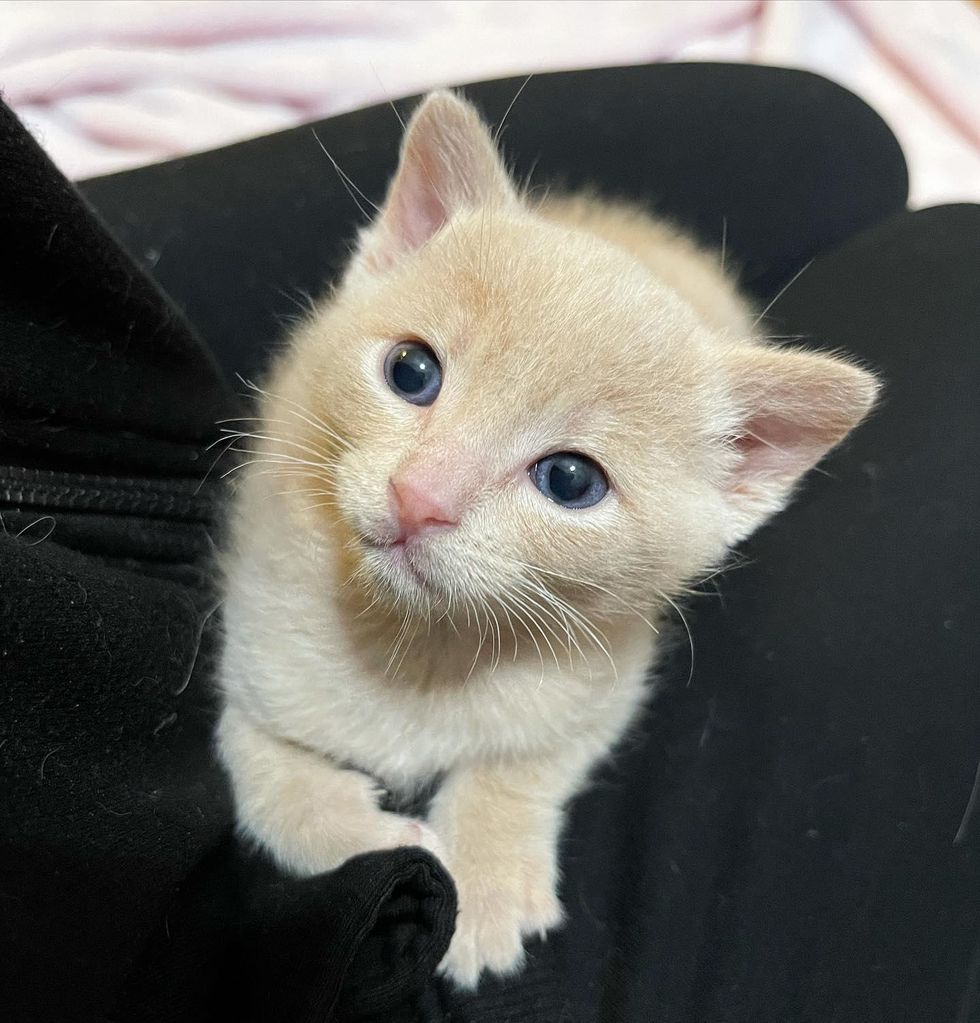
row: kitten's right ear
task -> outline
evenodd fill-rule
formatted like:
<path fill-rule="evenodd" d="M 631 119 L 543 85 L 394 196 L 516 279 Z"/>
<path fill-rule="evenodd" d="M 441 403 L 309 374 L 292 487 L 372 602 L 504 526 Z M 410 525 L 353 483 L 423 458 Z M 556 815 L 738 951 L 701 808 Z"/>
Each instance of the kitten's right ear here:
<path fill-rule="evenodd" d="M 401 258 L 425 245 L 459 209 L 514 203 L 518 197 L 488 129 L 470 104 L 444 90 L 426 96 L 408 123 L 402 143 L 399 165 L 383 206 L 373 224 L 363 232 L 355 261 L 372 273 L 384 272 Z"/>

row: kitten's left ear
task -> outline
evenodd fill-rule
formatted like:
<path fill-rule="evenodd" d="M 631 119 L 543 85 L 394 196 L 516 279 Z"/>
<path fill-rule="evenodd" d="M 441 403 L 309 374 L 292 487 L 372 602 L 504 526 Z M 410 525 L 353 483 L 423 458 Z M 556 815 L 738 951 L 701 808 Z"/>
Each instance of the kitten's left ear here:
<path fill-rule="evenodd" d="M 402 144 L 399 165 L 378 218 L 362 235 L 357 260 L 370 271 L 383 272 L 404 256 L 422 248 L 459 209 L 516 203 L 517 195 L 489 132 L 473 106 L 447 91 L 431 93 L 417 108 L 407 126 Z"/>
<path fill-rule="evenodd" d="M 873 407 L 880 385 L 872 374 L 841 359 L 824 354 L 756 345 L 740 347 L 729 354 L 727 364 L 730 386 L 739 413 L 734 442 L 738 458 L 723 490 L 732 515 L 729 543 L 740 541 L 788 503 L 795 484 L 853 429 Z"/>

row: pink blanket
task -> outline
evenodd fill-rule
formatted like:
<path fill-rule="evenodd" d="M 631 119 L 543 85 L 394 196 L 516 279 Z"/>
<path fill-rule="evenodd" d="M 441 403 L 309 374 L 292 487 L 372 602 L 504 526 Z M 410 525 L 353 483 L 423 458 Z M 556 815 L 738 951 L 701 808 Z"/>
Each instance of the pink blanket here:
<path fill-rule="evenodd" d="M 810 2 L 736 0 L 645 2 L 337 2 L 46 2 L 0 2 L 0 89 L 70 177 L 91 176 L 210 147 L 436 86 L 539 71 L 679 59 L 749 60 L 813 68 L 861 94 L 887 118 L 906 149 L 913 172 L 913 200 L 920 204 L 949 199 L 980 199 L 980 16 L 967 4 L 887 0 L 876 2 Z"/>

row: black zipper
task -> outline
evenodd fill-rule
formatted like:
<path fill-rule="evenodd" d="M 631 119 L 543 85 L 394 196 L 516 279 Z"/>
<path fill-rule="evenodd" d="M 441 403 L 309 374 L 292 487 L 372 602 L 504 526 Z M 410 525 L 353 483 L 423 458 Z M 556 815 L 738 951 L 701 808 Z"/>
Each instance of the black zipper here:
<path fill-rule="evenodd" d="M 219 481 L 202 480 L 197 478 L 150 478 L 74 473 L 0 465 L 0 504 L 20 509 L 32 508 L 128 515 L 192 522 L 209 523 L 214 519 L 217 498 L 222 487 Z"/>

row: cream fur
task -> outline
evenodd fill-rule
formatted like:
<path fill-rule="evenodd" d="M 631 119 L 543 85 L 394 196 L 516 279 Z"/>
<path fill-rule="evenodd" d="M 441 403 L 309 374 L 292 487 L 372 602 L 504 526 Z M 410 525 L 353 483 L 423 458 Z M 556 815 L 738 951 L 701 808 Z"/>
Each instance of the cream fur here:
<path fill-rule="evenodd" d="M 559 922 L 557 847 L 564 805 L 625 729 L 644 693 L 644 678 L 654 658 L 657 614 L 686 583 L 721 563 L 729 547 L 785 504 L 797 479 L 860 420 L 875 398 L 871 376 L 837 358 L 769 349 L 752 337 L 752 314 L 711 256 L 639 210 L 579 196 L 530 207 L 513 188 L 482 123 L 470 106 L 444 92 L 428 98 L 410 123 L 398 172 L 377 222 L 364 232 L 343 283 L 296 332 L 264 390 L 259 423 L 242 441 L 254 453 L 240 474 L 225 568 L 226 643 L 221 673 L 224 702 L 218 746 L 233 782 L 241 828 L 298 874 L 329 870 L 360 851 L 419 843 L 444 860 L 458 887 L 460 912 L 444 970 L 459 984 L 472 987 L 485 969 L 505 974 L 521 966 L 523 936 L 545 932 Z M 364 541 L 389 536 L 388 478 L 411 464 L 437 473 L 467 507 L 457 528 L 419 539 L 402 560 Z M 571 512 L 544 499 L 529 482 L 527 466 L 558 449 L 586 452 L 604 466 L 613 488 L 595 507 Z M 385 352 L 407 336 L 426 340 L 445 368 L 442 393 L 429 409 L 409 405 L 387 389 L 381 368 Z M 378 784 L 406 792 L 440 772 L 447 775 L 425 823 L 379 810 Z"/>

